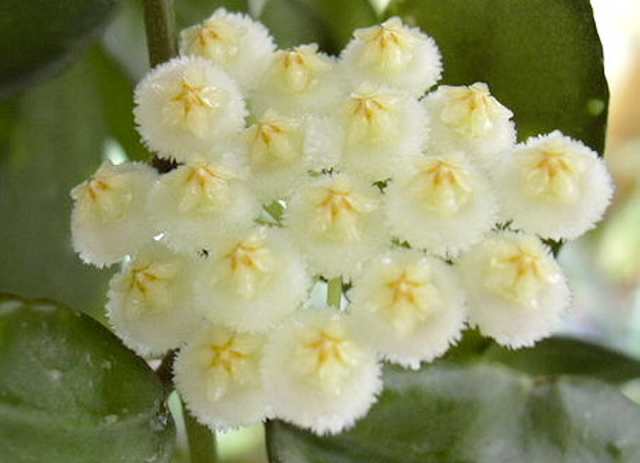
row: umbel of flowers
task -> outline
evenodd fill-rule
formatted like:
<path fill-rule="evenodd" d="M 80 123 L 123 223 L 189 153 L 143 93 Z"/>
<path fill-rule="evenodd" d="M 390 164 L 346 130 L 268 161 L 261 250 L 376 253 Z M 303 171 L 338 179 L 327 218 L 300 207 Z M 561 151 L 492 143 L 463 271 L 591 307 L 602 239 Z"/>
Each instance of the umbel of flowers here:
<path fill-rule="evenodd" d="M 148 164 L 105 162 L 92 177 L 74 189 L 72 223 L 73 246 L 84 261 L 99 267 L 121 264 L 110 284 L 107 308 L 112 326 L 125 343 L 143 356 L 157 356 L 178 348 L 174 381 L 193 416 L 214 429 L 226 429 L 278 417 L 320 434 L 341 432 L 366 414 L 382 388 L 381 360 L 415 368 L 444 354 L 469 324 L 509 348 L 530 346 L 553 331 L 568 306 L 571 295 L 562 272 L 543 239 L 567 240 L 580 236 L 600 219 L 612 195 L 612 181 L 596 152 L 557 131 L 517 144 L 512 112 L 491 95 L 487 83 L 435 87 L 443 70 L 439 51 L 431 37 L 394 17 L 377 26 L 357 30 L 339 57 L 327 56 L 314 43 L 278 51 L 266 27 L 247 17 L 220 9 L 204 22 L 181 33 L 181 56 L 153 69 L 137 86 L 135 117 L 140 136 L 157 156 L 175 161 L 176 168 L 160 175 Z M 351 283 L 342 307 L 315 306 L 310 300 L 313 288 L 337 277 Z M 275 207 L 284 210 L 282 217 L 266 215 Z"/>

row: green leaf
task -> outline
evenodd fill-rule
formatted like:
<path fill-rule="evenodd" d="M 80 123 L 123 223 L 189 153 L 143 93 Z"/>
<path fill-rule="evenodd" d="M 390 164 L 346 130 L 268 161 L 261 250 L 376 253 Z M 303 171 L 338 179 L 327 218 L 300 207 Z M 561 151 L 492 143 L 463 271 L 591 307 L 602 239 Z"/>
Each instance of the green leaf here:
<path fill-rule="evenodd" d="M 433 37 L 442 51 L 445 71 L 443 83 L 457 85 L 482 81 L 487 82 L 498 99 L 514 111 L 520 139 L 558 129 L 569 135 L 579 139 L 602 153 L 604 145 L 609 94 L 603 68 L 603 55 L 589 0 L 393 0 L 386 15 L 399 15 L 408 23 L 417 25 Z"/>
<path fill-rule="evenodd" d="M 26 92 L 19 98 L 0 104 L 0 131 L 0 218 L 0 241 L 3 245 L 0 261 L 0 291 L 42 296 L 80 307 L 94 314 L 102 314 L 110 272 L 84 265 L 72 250 L 70 242 L 70 189 L 92 174 L 102 161 L 108 141 L 130 139 L 125 145 L 133 143 L 133 126 L 123 127 L 124 123 L 131 123 L 129 88 L 118 83 L 122 79 L 108 66 L 107 56 L 94 49 L 62 75 Z"/>
<path fill-rule="evenodd" d="M 628 463 L 640 461 L 640 408 L 618 392 L 616 388 L 597 381 L 578 378 L 539 379 L 523 375 L 509 369 L 485 365 L 466 367 L 445 365 L 430 367 L 417 372 L 388 368 L 385 375 L 385 390 L 378 402 L 353 430 L 334 437 L 319 437 L 278 421 L 270 422 L 267 429 L 268 448 L 271 463 L 495 463 L 499 462 Z"/>
<path fill-rule="evenodd" d="M 0 98 L 10 94 L 58 71 L 73 57 L 75 51 L 86 46 L 97 34 L 108 19 L 116 4 L 116 0 L 3 0 L 0 6 L 0 55 L 2 59 L 0 66 Z"/>
<path fill-rule="evenodd" d="M 11 463 L 45 462 L 50 463 L 160 463 L 170 461 L 175 439 L 174 424 L 164 404 L 164 390 L 162 384 L 145 362 L 123 346 L 119 340 L 105 328 L 87 316 L 46 300 L 25 300 L 12 296 L 0 295 L 0 461 Z"/>
<path fill-rule="evenodd" d="M 620 383 L 640 378 L 640 362 L 624 354 L 590 342 L 569 338 L 556 337 L 544 340 L 538 343 L 532 348 L 516 350 L 510 350 L 494 344 L 482 353 L 482 361 L 499 363 L 534 376 L 549 375 L 566 375 L 587 376 L 613 383 Z"/>
<path fill-rule="evenodd" d="M 329 53 L 337 54 L 348 43 L 354 29 L 369 26 L 378 22 L 377 15 L 368 0 L 267 0 L 259 18 L 271 31 L 280 47 L 285 48 L 307 43 L 315 42 L 319 44 L 321 49 Z"/>

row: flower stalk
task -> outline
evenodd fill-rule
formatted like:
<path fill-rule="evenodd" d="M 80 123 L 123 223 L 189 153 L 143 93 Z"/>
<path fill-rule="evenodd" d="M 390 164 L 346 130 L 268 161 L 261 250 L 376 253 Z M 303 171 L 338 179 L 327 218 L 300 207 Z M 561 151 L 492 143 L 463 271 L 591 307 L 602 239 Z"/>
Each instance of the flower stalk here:
<path fill-rule="evenodd" d="M 175 27 L 175 18 L 173 4 L 173 0 L 144 0 L 144 15 L 150 66 L 152 68 L 164 62 L 169 60 L 177 55 L 177 45 Z"/>

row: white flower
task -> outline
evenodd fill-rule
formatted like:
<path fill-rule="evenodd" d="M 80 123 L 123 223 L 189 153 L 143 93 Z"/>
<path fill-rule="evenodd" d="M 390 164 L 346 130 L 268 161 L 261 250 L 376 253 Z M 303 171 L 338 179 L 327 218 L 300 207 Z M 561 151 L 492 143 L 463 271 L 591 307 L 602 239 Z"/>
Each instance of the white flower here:
<path fill-rule="evenodd" d="M 243 14 L 227 12 L 224 8 L 219 8 L 207 19 L 201 23 L 183 30 L 180 35 L 180 51 L 182 55 L 194 55 L 209 59 L 224 70 L 237 81 L 241 88 L 246 91 L 253 89 L 257 83 L 258 78 L 263 74 L 269 64 L 276 47 L 268 29 L 260 23 L 252 20 L 249 16 Z"/>
<path fill-rule="evenodd" d="M 160 355 L 170 349 L 178 347 L 191 336 L 192 332 L 200 325 L 202 319 L 194 310 L 193 304 L 192 283 L 195 273 L 196 264 L 193 259 L 177 255 L 158 242 L 152 242 L 137 253 L 132 259 L 124 263 L 121 270 L 110 281 L 107 307 L 109 319 L 115 331 L 128 346 L 143 356 Z"/>
<path fill-rule="evenodd" d="M 293 195 L 285 212 L 285 221 L 294 242 L 306 257 L 313 272 L 321 274 L 328 278 L 333 278 L 340 275 L 351 276 L 359 271 L 364 261 L 378 253 L 386 244 L 387 236 L 380 204 L 380 195 L 376 188 L 363 181 L 343 174 L 328 176 L 321 176 L 304 186 Z"/>
<path fill-rule="evenodd" d="M 263 420 L 269 416 L 269 409 L 262 384 L 261 372 L 264 338 L 258 335 L 238 332 L 219 326 L 204 326 L 178 354 L 174 367 L 174 379 L 177 389 L 186 403 L 187 407 L 197 420 L 215 430 L 221 430 L 254 424 Z"/>
<path fill-rule="evenodd" d="M 441 76 L 442 70 L 441 55 L 433 39 L 425 34 L 418 28 L 412 28 L 404 25 L 399 17 L 392 17 L 382 24 L 354 31 L 354 36 L 341 55 L 342 66 L 345 72 L 356 85 L 365 81 L 397 87 L 419 97 L 428 89 L 437 83 Z"/>
<path fill-rule="evenodd" d="M 350 296 L 351 300 L 350 311 L 355 334 L 362 341 L 391 361 L 414 369 L 419 367 L 421 361 L 431 361 L 443 354 L 459 339 L 466 320 L 464 292 L 452 267 L 434 258 L 424 256 L 421 252 L 413 250 L 395 250 L 368 263 L 361 277 L 355 278 Z"/>
<path fill-rule="evenodd" d="M 380 366 L 374 352 L 357 343 L 340 313 L 331 309 L 317 310 L 306 309 L 300 312 L 272 333 L 265 348 L 263 364 L 263 379 L 268 398 L 276 416 L 319 434 L 334 434 L 353 426 L 356 420 L 366 414 L 382 387 Z"/>
<path fill-rule="evenodd" d="M 306 297 L 311 284 L 301 257 L 290 245 L 283 231 L 275 228 L 260 227 L 240 237 L 235 237 L 218 246 L 219 252 L 208 257 L 200 269 L 195 288 L 198 300 L 198 310 L 211 321 L 245 331 L 266 331 L 298 308 Z"/>
<path fill-rule="evenodd" d="M 430 118 L 431 129 L 428 148 L 430 152 L 444 152 L 454 150 L 461 150 L 468 154 L 471 160 L 490 170 L 496 162 L 502 160 L 502 154 L 513 146 L 516 140 L 515 124 L 511 121 L 512 112 L 490 94 L 488 86 L 483 83 L 476 83 L 470 86 L 441 86 L 433 92 L 427 95 L 423 101 Z"/>
<path fill-rule="evenodd" d="M 318 51 L 317 44 L 299 46 L 290 50 L 281 50 L 276 52 L 275 56 L 257 88 L 250 99 L 250 106 L 254 113 L 261 114 L 269 109 L 273 109 L 285 115 L 324 114 L 334 109 L 340 98 L 345 92 L 343 79 L 336 69 L 335 59 Z"/>
<path fill-rule="evenodd" d="M 260 206 L 243 178 L 242 169 L 234 155 L 229 153 L 222 156 L 193 158 L 192 160 L 170 172 L 161 176 L 151 193 L 148 213 L 151 219 L 164 234 L 164 239 L 168 245 L 177 250 L 191 252 L 202 250 L 215 251 L 216 243 L 251 227 L 260 210 Z"/>
<path fill-rule="evenodd" d="M 225 73 L 208 60 L 197 57 L 180 57 L 160 65 L 153 70 L 138 84 L 135 94 L 136 105 L 134 112 L 138 130 L 149 147 L 163 157 L 175 158 L 179 161 L 186 161 L 195 153 L 207 152 L 214 145 L 220 145 L 224 139 L 237 133 L 243 128 L 246 114 L 245 104 L 236 83 Z"/>
<path fill-rule="evenodd" d="M 407 240 L 414 247 L 423 248 L 436 255 L 454 257 L 459 253 L 478 241 L 495 225 L 497 212 L 495 197 L 485 176 L 459 153 L 450 153 L 445 155 L 428 157 L 418 162 L 413 176 L 390 183 L 385 195 L 385 209 L 390 227 L 393 233 L 402 240 Z"/>
<path fill-rule="evenodd" d="M 598 158 L 597 154 L 582 143 L 565 136 L 557 131 L 547 135 L 531 139 L 525 144 L 520 145 L 494 169 L 495 185 L 502 192 L 501 197 L 504 219 L 513 221 L 512 226 L 544 237 L 556 239 L 565 238 L 571 239 L 579 236 L 594 226 L 600 220 L 610 201 L 613 193 L 613 183 L 603 160 Z"/>
<path fill-rule="evenodd" d="M 352 175 L 358 175 L 372 182 L 386 179 L 393 176 L 406 173 L 413 160 L 421 157 L 427 136 L 427 122 L 425 110 L 416 98 L 391 88 L 363 84 L 344 101 L 339 119 L 343 132 L 343 155 L 340 167 Z"/>
<path fill-rule="evenodd" d="M 151 225 L 145 212 L 149 192 L 157 176 L 153 167 L 140 163 L 126 163 L 115 165 L 106 160 L 92 177 L 74 188 L 70 193 L 74 202 L 71 218 L 71 231 L 73 247 L 83 261 L 100 267 L 113 264 L 151 240 L 156 233 Z"/>
<path fill-rule="evenodd" d="M 246 130 L 244 134 L 252 173 L 252 185 L 262 202 L 267 202 L 287 196 L 303 182 L 309 171 L 330 167 L 335 164 L 339 148 L 334 140 L 335 136 L 325 119 L 314 117 L 285 117 L 272 110 L 268 110 L 257 122 Z"/>
<path fill-rule="evenodd" d="M 476 246 L 460 259 L 458 266 L 467 294 L 469 305 L 469 318 L 471 323 L 478 326 L 483 333 L 492 337 L 501 344 L 514 348 L 533 345 L 537 341 L 550 335 L 557 326 L 570 301 L 570 294 L 563 273 L 545 245 L 535 236 L 511 232 L 497 232 Z"/>

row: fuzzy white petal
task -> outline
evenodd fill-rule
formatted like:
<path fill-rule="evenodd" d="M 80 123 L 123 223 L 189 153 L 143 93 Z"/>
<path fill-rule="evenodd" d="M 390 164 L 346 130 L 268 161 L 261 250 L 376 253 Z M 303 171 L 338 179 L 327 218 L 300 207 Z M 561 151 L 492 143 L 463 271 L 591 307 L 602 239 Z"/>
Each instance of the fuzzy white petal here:
<path fill-rule="evenodd" d="M 207 152 L 213 146 L 224 142 L 243 128 L 246 111 L 244 100 L 236 84 L 226 73 L 204 58 L 194 57 L 180 57 L 157 66 L 136 87 L 134 114 L 138 130 L 149 147 L 163 157 L 174 158 L 179 161 L 188 160 L 193 154 Z"/>
<path fill-rule="evenodd" d="M 428 146 L 428 152 L 439 153 L 454 150 L 461 150 L 468 154 L 471 160 L 489 171 L 516 142 L 516 130 L 512 119 L 513 113 L 490 94 L 488 86 L 483 83 L 476 83 L 470 86 L 441 86 L 426 96 L 423 102 L 430 119 L 430 136 Z"/>
<path fill-rule="evenodd" d="M 530 346 L 539 340 L 550 335 L 557 328 L 570 301 L 570 293 L 563 273 L 545 245 L 536 237 L 524 234 L 504 231 L 495 233 L 477 245 L 461 258 L 457 265 L 464 285 L 467 291 L 470 323 L 478 326 L 483 333 L 492 337 L 501 344 L 514 348 Z"/>
<path fill-rule="evenodd" d="M 259 115 L 269 109 L 273 109 L 285 115 L 326 114 L 333 111 L 346 91 L 346 83 L 337 68 L 335 59 L 323 53 L 319 52 L 316 44 L 298 46 L 290 50 L 281 50 L 276 52 L 271 64 L 265 73 L 256 89 L 252 94 L 249 101 L 252 112 Z"/>
<path fill-rule="evenodd" d="M 306 297 L 311 285 L 311 281 L 307 273 L 301 256 L 291 247 L 287 238 L 282 230 L 260 227 L 241 237 L 234 237 L 219 246 L 219 252 L 205 259 L 195 283 L 199 311 L 212 322 L 233 327 L 240 330 L 262 332 L 269 330 L 278 322 L 299 308 Z"/>
<path fill-rule="evenodd" d="M 496 224 L 497 212 L 496 199 L 488 180 L 481 171 L 473 165 L 460 153 L 449 153 L 444 155 L 425 158 L 416 164 L 416 173 L 409 177 L 390 183 L 385 195 L 385 209 L 390 228 L 394 234 L 402 240 L 407 240 L 413 247 L 422 248 L 438 256 L 454 257 L 459 253 L 480 240 Z"/>
<path fill-rule="evenodd" d="M 380 181 L 398 175 L 405 175 L 411 168 L 412 162 L 420 158 L 427 138 L 428 128 L 427 116 L 423 107 L 415 97 L 389 87 L 381 87 L 364 83 L 345 99 L 341 107 L 338 123 L 342 129 L 343 154 L 339 167 L 350 174 L 360 176 L 370 182 Z"/>
<path fill-rule="evenodd" d="M 356 341 L 342 315 L 329 308 L 321 310 L 302 310 L 271 334 L 265 349 L 263 368 L 264 385 L 270 402 L 277 417 L 311 430 L 317 434 L 335 434 L 353 426 L 355 421 L 366 414 L 382 387 L 380 366 L 376 359 L 375 353 Z"/>
<path fill-rule="evenodd" d="M 345 174 L 321 176 L 311 181 L 293 195 L 285 213 L 285 221 L 294 242 L 306 258 L 313 273 L 318 273 L 330 278 L 342 275 L 349 277 L 357 273 L 365 261 L 383 250 L 389 241 L 380 202 L 381 196 L 376 188 L 359 179 L 350 177 Z"/>
<path fill-rule="evenodd" d="M 245 14 L 228 12 L 223 8 L 219 8 L 208 18 L 200 24 L 187 28 L 180 33 L 180 54 L 185 55 L 193 55 L 202 57 L 210 60 L 227 72 L 232 78 L 236 80 L 241 88 L 246 92 L 254 88 L 259 78 L 269 65 L 275 48 L 275 44 L 267 28 L 260 23 L 253 20 Z"/>
<path fill-rule="evenodd" d="M 580 142 L 569 138 L 557 131 L 547 135 L 530 139 L 526 144 L 520 145 L 494 169 L 495 185 L 502 193 L 500 198 L 505 221 L 512 220 L 512 226 L 548 238 L 558 239 L 565 238 L 571 239 L 579 236 L 594 227 L 601 218 L 609 203 L 613 194 L 613 183 L 604 162 L 596 153 Z"/>
<path fill-rule="evenodd" d="M 419 367 L 422 361 L 431 361 L 445 353 L 460 337 L 466 318 L 465 299 L 464 292 L 453 268 L 441 261 L 414 250 L 396 250 L 370 262 L 361 276 L 353 280 L 353 289 L 351 293 L 350 317 L 354 327 L 354 332 L 362 342 L 368 344 L 389 360 L 414 369 Z"/>
<path fill-rule="evenodd" d="M 354 31 L 354 36 L 341 55 L 341 64 L 345 72 L 355 85 L 367 81 L 392 86 L 406 91 L 418 97 L 440 80 L 442 69 L 441 54 L 434 40 L 425 34 L 418 28 L 412 28 L 403 24 L 399 18 L 393 17 L 379 25 Z"/>
<path fill-rule="evenodd" d="M 177 388 L 190 411 L 198 421 L 214 430 L 222 430 L 255 424 L 269 417 L 269 409 L 265 396 L 260 372 L 263 353 L 264 338 L 258 335 L 238 332 L 219 326 L 209 326 L 205 325 L 179 353 L 174 366 L 174 378 Z"/>
<path fill-rule="evenodd" d="M 195 276 L 196 262 L 192 259 L 176 254 L 158 242 L 152 242 L 138 252 L 130 261 L 123 264 L 122 269 L 110 281 L 107 307 L 109 319 L 115 331 L 127 345 L 143 356 L 160 355 L 170 349 L 179 347 L 183 341 L 188 339 L 201 323 L 202 317 L 196 313 L 193 306 L 192 283 Z"/>
<path fill-rule="evenodd" d="M 221 241 L 251 227 L 260 210 L 259 204 L 243 178 L 245 175 L 234 154 L 229 153 L 223 156 L 197 158 L 160 177 L 151 193 L 148 211 L 149 217 L 164 234 L 163 238 L 169 246 L 179 251 L 192 252 L 204 249 L 215 251 L 216 244 Z"/>
<path fill-rule="evenodd" d="M 141 163 L 123 163 L 116 166 L 106 160 L 90 179 L 75 187 L 70 194 L 74 202 L 71 217 L 71 231 L 74 250 L 79 254 L 82 260 L 100 267 L 113 264 L 151 240 L 156 233 L 145 213 L 148 195 L 158 175 L 153 168 Z"/>

